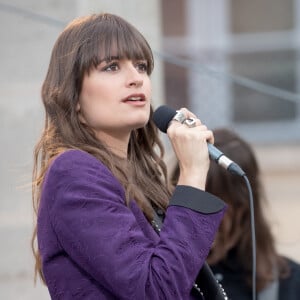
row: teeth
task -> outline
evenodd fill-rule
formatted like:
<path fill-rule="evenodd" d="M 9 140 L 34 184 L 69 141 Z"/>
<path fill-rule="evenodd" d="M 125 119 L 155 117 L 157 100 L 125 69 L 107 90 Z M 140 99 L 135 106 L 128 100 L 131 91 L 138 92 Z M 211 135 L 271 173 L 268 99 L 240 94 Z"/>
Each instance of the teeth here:
<path fill-rule="evenodd" d="M 133 101 L 137 101 L 141 100 L 141 97 L 131 97 L 129 98 L 128 99 L 128 100 Z"/>

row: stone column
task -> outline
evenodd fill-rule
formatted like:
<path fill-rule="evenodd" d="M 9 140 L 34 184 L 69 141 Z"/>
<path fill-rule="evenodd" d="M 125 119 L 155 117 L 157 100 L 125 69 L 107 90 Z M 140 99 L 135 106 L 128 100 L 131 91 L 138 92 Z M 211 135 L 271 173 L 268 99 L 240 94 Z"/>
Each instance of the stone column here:
<path fill-rule="evenodd" d="M 194 62 L 189 73 L 189 81 L 190 109 L 196 113 L 199 118 L 211 128 L 218 126 L 225 126 L 231 123 L 231 107 L 230 82 L 224 79 L 223 75 L 228 69 L 227 57 L 226 57 L 229 40 L 229 4 L 228 0 L 221 1 L 217 0 L 189 0 L 187 3 L 187 45 L 189 59 Z"/>

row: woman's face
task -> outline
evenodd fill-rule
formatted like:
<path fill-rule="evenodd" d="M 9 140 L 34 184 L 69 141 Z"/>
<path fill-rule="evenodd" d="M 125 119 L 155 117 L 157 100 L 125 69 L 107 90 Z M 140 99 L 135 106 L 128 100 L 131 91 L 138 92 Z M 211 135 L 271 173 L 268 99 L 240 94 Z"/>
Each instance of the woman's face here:
<path fill-rule="evenodd" d="M 77 108 L 80 120 L 91 127 L 95 132 L 98 138 L 109 135 L 119 138 L 129 137 L 131 130 L 145 126 L 149 119 L 150 112 L 151 84 L 147 70 L 148 66 L 146 61 L 136 61 L 114 58 L 109 61 L 102 61 L 97 68 L 92 69 L 89 74 L 85 74 Z"/>

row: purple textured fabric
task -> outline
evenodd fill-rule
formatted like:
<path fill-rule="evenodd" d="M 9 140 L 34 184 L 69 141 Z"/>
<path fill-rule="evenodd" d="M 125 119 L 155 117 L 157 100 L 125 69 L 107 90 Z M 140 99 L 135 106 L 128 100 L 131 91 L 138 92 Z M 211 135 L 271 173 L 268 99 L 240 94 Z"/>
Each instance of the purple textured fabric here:
<path fill-rule="evenodd" d="M 169 299 L 192 299 L 190 291 L 197 274 L 205 260 L 225 210 L 212 214 L 203 214 L 183 207 L 169 206 L 162 230 L 159 237 L 134 201 L 132 201 L 130 207 L 126 206 L 124 190 L 119 182 L 103 164 L 89 154 L 78 150 L 69 150 L 58 156 L 51 164 L 44 181 L 38 219 L 38 244 L 41 255 L 44 275 L 52 299 Z"/>

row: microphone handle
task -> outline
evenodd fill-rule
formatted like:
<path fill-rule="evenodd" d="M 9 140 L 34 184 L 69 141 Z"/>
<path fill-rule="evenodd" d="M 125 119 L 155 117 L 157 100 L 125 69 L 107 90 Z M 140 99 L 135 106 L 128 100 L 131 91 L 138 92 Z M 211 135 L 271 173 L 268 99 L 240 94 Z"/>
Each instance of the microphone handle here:
<path fill-rule="evenodd" d="M 217 148 L 213 145 L 209 143 L 207 143 L 209 155 L 211 159 L 230 172 L 230 173 L 235 174 L 240 176 L 244 176 L 246 174 L 245 173 L 238 164 L 237 164 L 231 160 L 226 156 Z"/>

